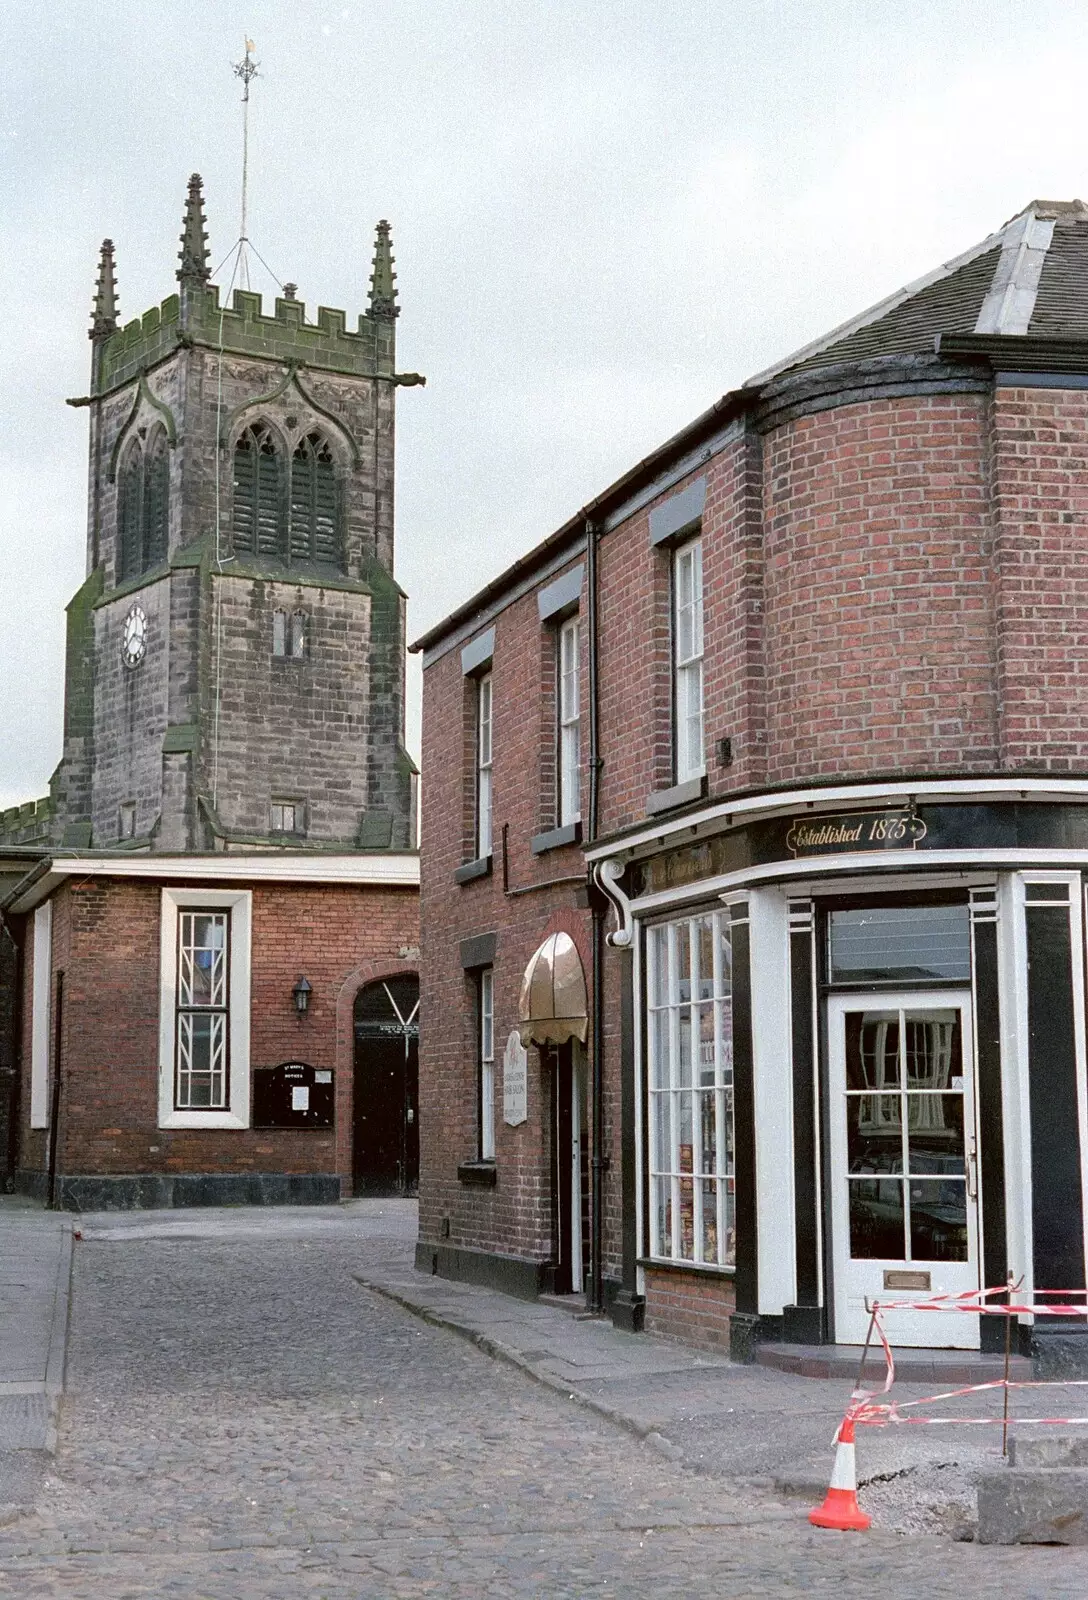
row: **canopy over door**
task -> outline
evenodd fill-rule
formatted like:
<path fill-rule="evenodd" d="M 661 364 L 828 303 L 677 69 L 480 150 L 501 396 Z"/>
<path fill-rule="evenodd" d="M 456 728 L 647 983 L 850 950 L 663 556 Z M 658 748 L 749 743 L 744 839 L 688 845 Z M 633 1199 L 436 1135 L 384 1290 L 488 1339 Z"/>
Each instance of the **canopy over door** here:
<path fill-rule="evenodd" d="M 588 1010 L 585 977 L 579 954 L 572 938 L 564 932 L 557 932 L 546 939 L 532 956 L 524 973 L 519 1000 L 519 1029 L 523 1045 L 564 1044 L 573 1038 L 585 1044 L 588 1028 Z"/>

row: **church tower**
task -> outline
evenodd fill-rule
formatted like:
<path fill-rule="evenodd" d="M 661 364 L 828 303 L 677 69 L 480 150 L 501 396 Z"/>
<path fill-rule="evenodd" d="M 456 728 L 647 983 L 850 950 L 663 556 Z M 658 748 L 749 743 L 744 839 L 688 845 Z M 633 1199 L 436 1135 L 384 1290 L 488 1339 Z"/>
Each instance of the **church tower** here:
<path fill-rule="evenodd" d="M 224 306 L 210 273 L 201 178 L 192 176 L 185 205 L 176 292 L 135 321 L 120 324 L 113 243 L 103 241 L 93 310 L 90 393 L 76 402 L 91 413 L 86 580 L 68 608 L 64 753 L 52 785 L 52 843 L 73 848 L 178 852 L 402 849 L 414 846 L 415 769 L 404 747 L 404 596 L 394 580 L 394 416 L 396 386 L 424 381 L 395 371 L 396 292 L 389 224 L 378 223 L 367 308 L 351 330 L 342 311 L 320 307 L 313 321 L 290 283 L 267 315 L 260 295 L 240 288 Z"/>

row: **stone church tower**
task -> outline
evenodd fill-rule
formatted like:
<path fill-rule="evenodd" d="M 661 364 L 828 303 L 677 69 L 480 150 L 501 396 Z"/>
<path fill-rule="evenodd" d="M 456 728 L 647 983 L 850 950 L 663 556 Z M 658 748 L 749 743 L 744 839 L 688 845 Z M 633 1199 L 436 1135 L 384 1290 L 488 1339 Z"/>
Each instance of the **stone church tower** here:
<path fill-rule="evenodd" d="M 201 181 L 195 174 L 187 192 L 176 292 L 127 326 L 119 323 L 113 243 L 103 242 L 93 315 L 90 394 L 74 403 L 91 413 L 86 580 L 68 607 L 64 750 L 48 800 L 25 819 L 4 815 L 7 836 L 77 849 L 167 852 L 394 849 L 414 846 L 415 769 L 403 746 L 405 597 L 393 579 L 395 387 L 424 380 L 395 373 L 396 291 L 388 223 L 378 223 L 368 308 L 351 330 L 342 311 L 320 307 L 312 322 L 290 283 L 268 316 L 259 294 L 237 289 L 226 307 L 211 283 Z"/>

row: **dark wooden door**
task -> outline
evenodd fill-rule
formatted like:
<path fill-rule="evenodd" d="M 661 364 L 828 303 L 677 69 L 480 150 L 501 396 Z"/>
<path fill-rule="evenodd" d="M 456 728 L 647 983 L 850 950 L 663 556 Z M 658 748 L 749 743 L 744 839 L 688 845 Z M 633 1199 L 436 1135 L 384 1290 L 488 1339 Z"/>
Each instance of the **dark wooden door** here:
<path fill-rule="evenodd" d="M 552 1050 L 554 1077 L 552 1100 L 552 1178 L 555 1269 L 555 1289 L 557 1293 L 581 1292 L 585 1288 L 589 1241 L 588 1214 L 589 1204 L 588 1169 L 583 1082 L 576 1045 L 570 1043 Z"/>
<path fill-rule="evenodd" d="M 405 1195 L 417 1192 L 419 1164 L 418 1086 L 418 980 L 413 977 L 399 977 L 365 987 L 356 999 L 355 1015 L 353 1154 L 353 1185 L 356 1195 Z"/>

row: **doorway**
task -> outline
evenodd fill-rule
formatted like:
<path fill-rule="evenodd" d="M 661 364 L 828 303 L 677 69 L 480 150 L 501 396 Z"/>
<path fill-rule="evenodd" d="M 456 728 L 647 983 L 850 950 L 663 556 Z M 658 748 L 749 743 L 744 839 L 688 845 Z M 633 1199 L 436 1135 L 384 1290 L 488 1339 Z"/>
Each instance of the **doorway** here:
<path fill-rule="evenodd" d="M 419 1011 L 419 980 L 415 974 L 403 974 L 366 985 L 357 995 L 354 1010 L 353 1187 L 354 1195 L 412 1195 L 417 1192 L 419 1171 L 418 1085 Z"/>
<path fill-rule="evenodd" d="M 556 1293 L 584 1293 L 588 1268 L 589 1236 L 589 1165 L 584 1148 L 587 1130 L 585 1094 L 586 1077 L 580 1045 L 574 1040 L 553 1049 L 554 1070 L 552 1141 L 553 1206 L 556 1262 L 555 1289 Z"/>
<path fill-rule="evenodd" d="M 977 1137 L 970 992 L 966 991 L 919 991 L 908 993 L 830 996 L 828 1002 L 831 1203 L 835 1330 L 838 1343 L 863 1344 L 870 1321 L 865 1299 L 906 1300 L 977 1290 L 980 1286 Z M 979 1316 L 918 1311 L 889 1314 L 885 1327 L 892 1345 L 973 1348 L 979 1347 Z"/>

